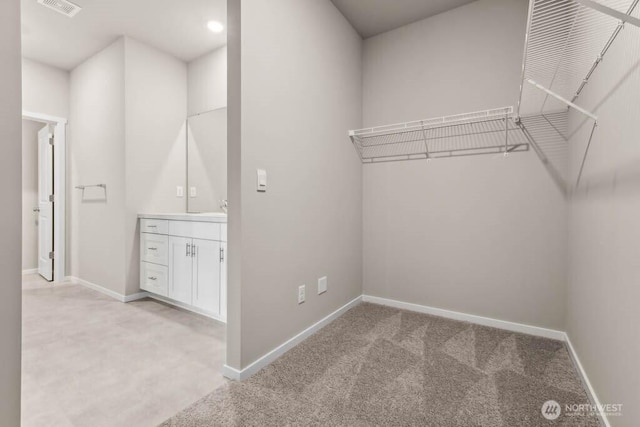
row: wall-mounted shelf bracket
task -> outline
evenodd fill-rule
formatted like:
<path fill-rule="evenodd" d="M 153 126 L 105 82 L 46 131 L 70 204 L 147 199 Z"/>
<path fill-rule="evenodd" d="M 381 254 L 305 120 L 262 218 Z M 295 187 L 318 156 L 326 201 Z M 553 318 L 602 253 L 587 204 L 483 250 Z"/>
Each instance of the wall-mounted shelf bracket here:
<path fill-rule="evenodd" d="M 91 185 L 79 185 L 75 187 L 77 189 L 84 190 L 87 188 L 97 187 L 106 189 L 106 184 L 93 184 Z"/>

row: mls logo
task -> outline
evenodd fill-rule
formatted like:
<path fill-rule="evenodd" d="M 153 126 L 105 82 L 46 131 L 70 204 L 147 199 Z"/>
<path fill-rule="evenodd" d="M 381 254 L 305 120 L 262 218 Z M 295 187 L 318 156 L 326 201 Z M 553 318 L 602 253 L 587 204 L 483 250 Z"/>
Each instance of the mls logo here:
<path fill-rule="evenodd" d="M 548 400 L 542 405 L 541 412 L 544 418 L 548 420 L 555 420 L 560 416 L 561 412 L 561 408 L 559 403 L 553 400 Z"/>

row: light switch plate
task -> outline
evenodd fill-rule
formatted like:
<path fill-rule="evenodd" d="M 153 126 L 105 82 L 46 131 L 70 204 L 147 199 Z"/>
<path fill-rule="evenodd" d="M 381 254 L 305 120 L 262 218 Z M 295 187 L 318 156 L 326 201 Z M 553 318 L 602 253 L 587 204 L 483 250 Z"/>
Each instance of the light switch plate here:
<path fill-rule="evenodd" d="M 257 169 L 257 191 L 260 192 L 266 192 L 267 184 L 267 175 L 265 170 L 261 169 Z"/>
<path fill-rule="evenodd" d="M 193 187 L 190 187 L 190 197 L 193 198 L 197 197 L 197 189 L 194 185 Z"/>
<path fill-rule="evenodd" d="M 184 195 L 184 188 L 181 186 L 177 186 L 176 189 L 176 197 L 183 197 Z"/>
<path fill-rule="evenodd" d="M 326 276 L 325 276 L 318 279 L 318 295 L 319 295 L 327 291 L 327 283 L 328 281 Z"/>
<path fill-rule="evenodd" d="M 301 304 L 305 302 L 305 285 L 301 285 L 298 289 L 298 304 Z"/>

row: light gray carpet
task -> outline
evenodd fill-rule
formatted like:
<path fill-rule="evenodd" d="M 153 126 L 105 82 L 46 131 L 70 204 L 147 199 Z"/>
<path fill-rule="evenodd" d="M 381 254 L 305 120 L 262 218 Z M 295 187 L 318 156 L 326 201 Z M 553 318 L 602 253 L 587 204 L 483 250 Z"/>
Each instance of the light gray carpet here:
<path fill-rule="evenodd" d="M 232 382 L 205 397 L 164 423 L 163 427 L 228 426 L 370 426 L 595 426 L 599 425 L 598 418 L 562 416 L 553 422 L 543 419 L 541 405 L 550 398 L 562 404 L 588 403 L 588 399 L 565 346 L 561 342 L 365 303 L 354 308 L 245 382 Z"/>

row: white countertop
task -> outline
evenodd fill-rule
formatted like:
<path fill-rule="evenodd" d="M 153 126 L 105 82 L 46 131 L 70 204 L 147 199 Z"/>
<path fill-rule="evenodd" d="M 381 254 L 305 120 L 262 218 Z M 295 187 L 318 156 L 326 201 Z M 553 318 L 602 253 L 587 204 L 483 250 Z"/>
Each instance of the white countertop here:
<path fill-rule="evenodd" d="M 160 219 L 173 220 L 186 221 L 227 223 L 227 214 L 222 212 L 211 212 L 209 213 L 150 213 L 138 214 L 138 218 L 151 219 Z"/>

